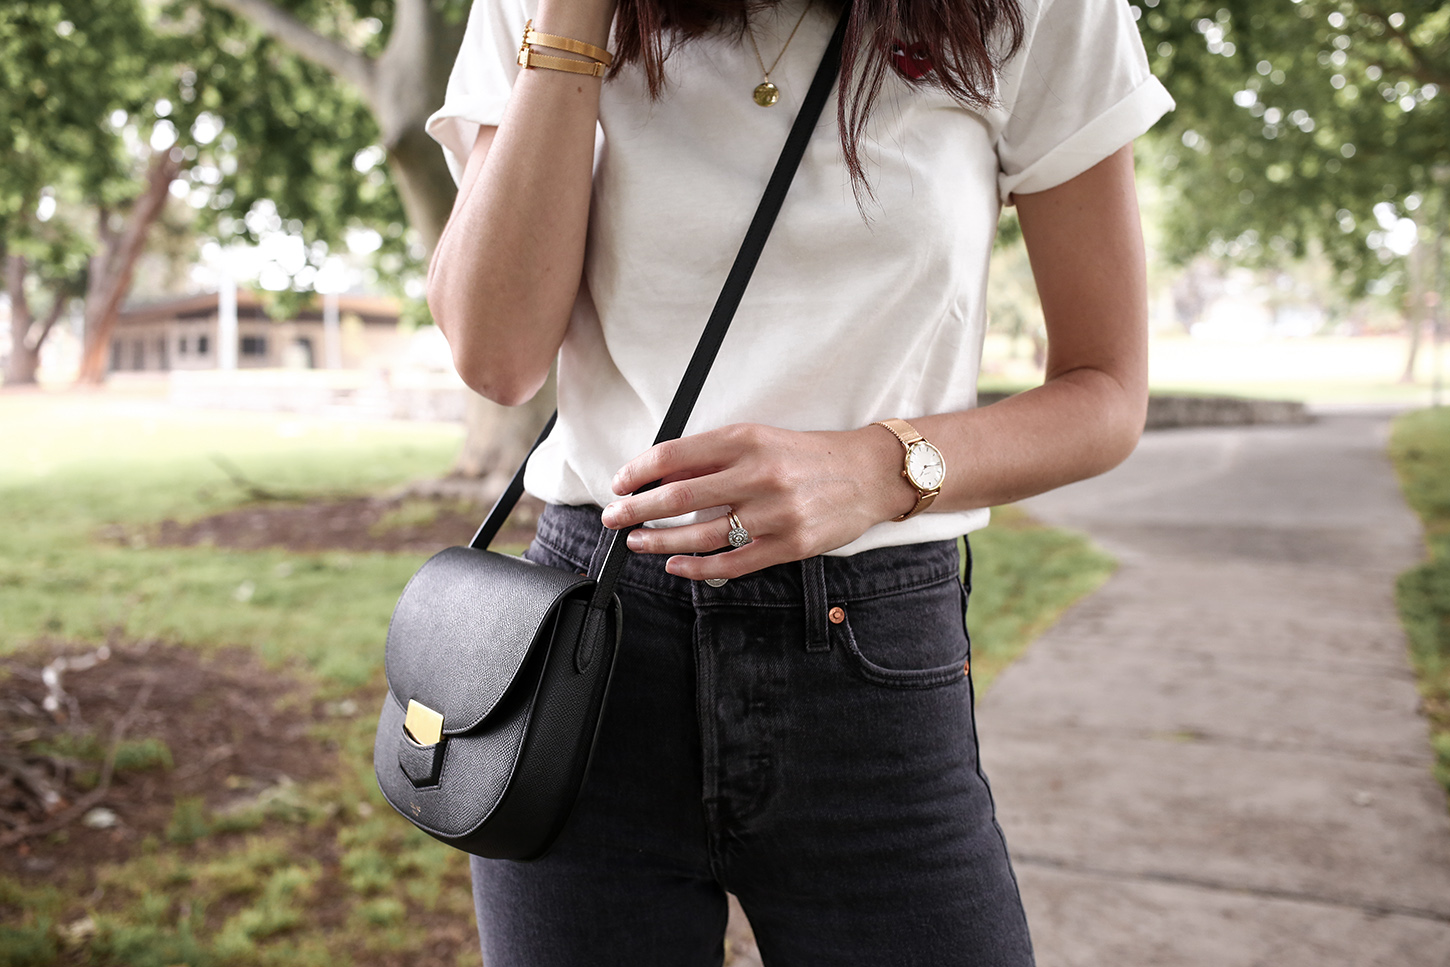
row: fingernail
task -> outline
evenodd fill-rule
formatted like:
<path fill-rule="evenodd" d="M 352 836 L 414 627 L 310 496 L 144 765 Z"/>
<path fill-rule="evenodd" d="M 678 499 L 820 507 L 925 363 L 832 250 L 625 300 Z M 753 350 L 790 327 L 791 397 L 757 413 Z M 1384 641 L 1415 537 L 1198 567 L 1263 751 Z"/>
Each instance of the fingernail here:
<path fill-rule="evenodd" d="M 627 536 L 626 541 L 628 547 L 633 550 L 639 550 L 643 543 L 643 535 L 638 531 L 633 531 Z"/>
<path fill-rule="evenodd" d="M 607 527 L 615 528 L 615 519 L 618 513 L 614 504 L 609 504 L 603 510 L 601 517 L 602 524 Z"/>

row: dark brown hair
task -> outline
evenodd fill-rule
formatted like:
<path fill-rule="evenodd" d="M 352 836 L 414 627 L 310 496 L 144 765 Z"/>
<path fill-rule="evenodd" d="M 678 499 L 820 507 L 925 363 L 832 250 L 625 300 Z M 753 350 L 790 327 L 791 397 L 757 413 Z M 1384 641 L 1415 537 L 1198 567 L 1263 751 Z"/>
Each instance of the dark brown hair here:
<path fill-rule="evenodd" d="M 869 187 L 859 148 L 860 138 L 893 57 L 892 43 L 907 43 L 927 69 L 917 82 L 934 85 L 967 105 L 984 108 L 992 103 L 995 74 L 1021 43 L 1024 26 L 1019 0 L 854 0 L 843 46 L 837 110 L 838 124 L 845 160 L 858 194 Z M 642 64 L 652 98 L 661 96 L 665 83 L 664 62 L 675 47 L 714 28 L 734 28 L 743 34 L 750 13 L 772 6 L 773 0 L 620 0 L 615 24 L 616 68 L 637 61 Z M 840 12 L 845 0 L 811 0 L 815 4 Z"/>

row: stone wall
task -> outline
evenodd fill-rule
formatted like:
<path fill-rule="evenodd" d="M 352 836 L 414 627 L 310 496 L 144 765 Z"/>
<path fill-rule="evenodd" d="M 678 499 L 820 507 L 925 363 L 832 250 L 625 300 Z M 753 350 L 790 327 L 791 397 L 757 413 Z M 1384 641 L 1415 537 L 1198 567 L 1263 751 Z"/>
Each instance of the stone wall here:
<path fill-rule="evenodd" d="M 1228 426 L 1266 424 L 1298 424 L 1310 422 L 1312 418 L 1301 401 L 1258 399 L 1224 396 L 1155 395 L 1150 396 L 1146 426 L 1148 430 L 1201 426 Z M 1005 398 L 1006 393 L 981 393 L 978 405 L 987 405 Z"/>

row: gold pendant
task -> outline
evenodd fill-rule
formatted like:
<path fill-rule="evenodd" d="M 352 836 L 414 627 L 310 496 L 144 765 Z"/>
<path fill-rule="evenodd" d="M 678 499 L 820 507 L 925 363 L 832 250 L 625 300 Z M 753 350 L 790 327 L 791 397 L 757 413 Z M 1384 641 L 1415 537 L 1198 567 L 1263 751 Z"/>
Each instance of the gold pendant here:
<path fill-rule="evenodd" d="M 753 94 L 755 102 L 760 106 L 765 107 L 773 106 L 779 101 L 780 95 L 779 89 L 772 83 L 767 80 L 756 87 Z"/>

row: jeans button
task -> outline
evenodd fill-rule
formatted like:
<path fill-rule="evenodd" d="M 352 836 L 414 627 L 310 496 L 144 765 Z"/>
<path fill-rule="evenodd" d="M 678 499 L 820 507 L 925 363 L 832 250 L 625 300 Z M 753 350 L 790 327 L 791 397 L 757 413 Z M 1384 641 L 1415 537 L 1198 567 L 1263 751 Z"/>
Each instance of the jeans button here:
<path fill-rule="evenodd" d="M 704 579 L 704 583 L 714 588 L 718 588 L 724 586 L 727 582 L 729 578 L 718 578 L 714 579 Z"/>

